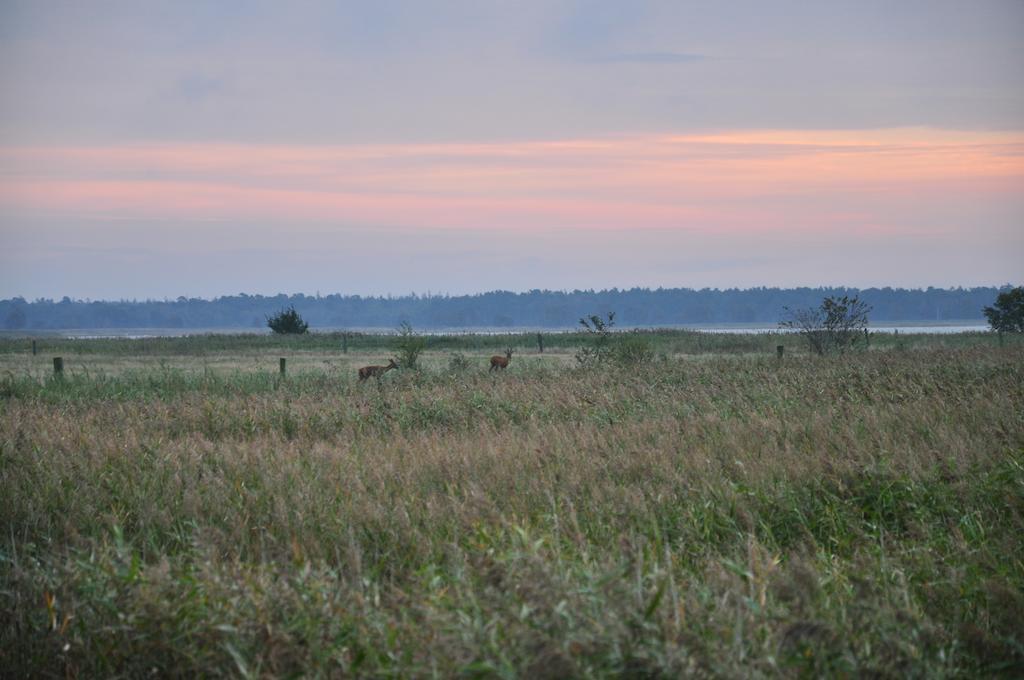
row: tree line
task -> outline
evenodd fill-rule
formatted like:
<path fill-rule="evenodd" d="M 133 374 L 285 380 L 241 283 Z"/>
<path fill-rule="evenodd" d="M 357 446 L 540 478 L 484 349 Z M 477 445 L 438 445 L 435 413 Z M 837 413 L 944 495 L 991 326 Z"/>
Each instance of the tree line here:
<path fill-rule="evenodd" d="M 616 311 L 620 327 L 748 323 L 776 324 L 786 308 L 812 307 L 826 297 L 856 296 L 872 307 L 871 323 L 902 321 L 983 321 L 982 309 L 1011 287 L 997 287 L 904 289 L 898 288 L 770 288 L 728 289 L 646 288 L 562 291 L 536 290 L 521 293 L 497 291 L 471 295 L 425 295 L 385 296 L 280 294 L 271 296 L 241 294 L 210 299 L 180 297 L 173 300 L 130 300 L 108 301 L 38 299 L 30 301 L 17 297 L 0 301 L 0 327 L 8 330 L 116 328 L 215 328 L 266 329 L 267 317 L 292 306 L 314 330 L 318 328 L 394 328 L 405 321 L 423 329 L 536 327 L 541 328 L 568 328 L 596 310 Z"/>

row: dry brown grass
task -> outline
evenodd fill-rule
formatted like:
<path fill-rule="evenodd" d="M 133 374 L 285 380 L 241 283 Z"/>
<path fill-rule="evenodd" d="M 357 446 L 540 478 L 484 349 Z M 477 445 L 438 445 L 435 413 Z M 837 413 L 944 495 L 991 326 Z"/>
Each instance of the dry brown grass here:
<path fill-rule="evenodd" d="M 195 673 L 373 675 L 769 675 L 810 674 L 951 675 L 1018 671 L 1024 656 L 1014 610 L 1024 583 L 1024 351 L 980 349 L 872 353 L 835 359 L 787 360 L 741 357 L 662 361 L 637 370 L 576 371 L 559 365 L 560 356 L 515 364 L 503 375 L 440 373 L 441 355 L 422 373 L 395 372 L 379 385 L 356 385 L 354 371 L 322 370 L 323 357 L 310 357 L 285 380 L 245 374 L 248 362 L 202 372 L 152 364 L 140 371 L 119 366 L 58 382 L 8 381 L 0 413 L 0 514 L 5 540 L 0 565 L 4 661 L 18 672 L 50 674 Z"/>

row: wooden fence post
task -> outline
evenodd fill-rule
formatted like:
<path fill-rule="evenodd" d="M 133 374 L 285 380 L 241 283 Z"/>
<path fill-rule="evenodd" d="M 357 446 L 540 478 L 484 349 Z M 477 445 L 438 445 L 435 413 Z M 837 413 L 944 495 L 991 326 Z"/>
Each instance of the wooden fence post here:
<path fill-rule="evenodd" d="M 538 343 L 539 353 L 543 353 L 544 351 L 543 338 L 541 333 L 537 333 L 537 341 Z"/>
<path fill-rule="evenodd" d="M 342 333 L 342 352 L 347 355 L 348 347 L 348 333 Z"/>
<path fill-rule="evenodd" d="M 33 356 L 37 356 L 37 342 L 34 338 L 32 341 L 32 352 Z"/>
<path fill-rule="evenodd" d="M 55 377 L 63 377 L 63 361 L 62 357 L 53 357 L 53 368 Z"/>
<path fill-rule="evenodd" d="M 784 345 L 777 345 L 776 347 L 777 355 L 778 359 L 782 359 L 784 355 Z"/>
<path fill-rule="evenodd" d="M 279 367 L 280 375 L 283 376 L 286 374 L 286 359 L 282 356 L 279 361 Z"/>
<path fill-rule="evenodd" d="M 864 336 L 866 348 L 870 346 L 870 343 L 869 332 L 867 328 L 864 328 Z"/>

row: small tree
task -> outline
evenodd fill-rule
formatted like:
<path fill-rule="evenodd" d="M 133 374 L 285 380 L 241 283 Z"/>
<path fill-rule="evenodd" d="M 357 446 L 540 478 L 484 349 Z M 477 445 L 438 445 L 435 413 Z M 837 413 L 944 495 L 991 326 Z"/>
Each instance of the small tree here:
<path fill-rule="evenodd" d="M 1019 286 L 1003 292 L 998 295 L 994 305 L 984 307 L 983 311 L 993 331 L 1000 332 L 1024 332 L 1024 286 Z"/>
<path fill-rule="evenodd" d="M 575 356 L 578 363 L 582 366 L 588 366 L 600 364 L 609 358 L 612 350 L 611 343 L 611 329 L 615 324 L 614 320 L 615 312 L 609 312 L 604 320 L 598 315 L 591 315 L 585 318 L 581 318 L 579 322 L 589 340 L 589 344 L 579 348 Z"/>
<path fill-rule="evenodd" d="M 275 315 L 267 317 L 267 324 L 275 334 L 304 334 L 308 332 L 308 323 L 305 322 L 292 305 L 287 309 L 283 309 Z"/>
<path fill-rule="evenodd" d="M 411 324 L 407 321 L 402 321 L 398 330 L 399 339 L 397 345 L 399 358 L 398 363 L 403 368 L 414 369 L 418 369 L 418 360 L 426 345 L 426 340 L 422 337 L 416 334 Z"/>
<path fill-rule="evenodd" d="M 868 324 L 868 314 L 871 308 L 857 297 L 830 297 L 824 298 L 820 307 L 794 310 L 784 306 L 785 317 L 779 324 L 781 328 L 796 330 L 806 338 L 812 351 L 821 355 L 834 351 L 843 352 L 857 344 Z"/>

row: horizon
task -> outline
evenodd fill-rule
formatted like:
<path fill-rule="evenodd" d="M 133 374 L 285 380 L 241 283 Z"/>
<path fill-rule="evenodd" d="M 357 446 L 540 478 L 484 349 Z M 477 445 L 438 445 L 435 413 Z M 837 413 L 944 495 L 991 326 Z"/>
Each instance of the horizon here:
<path fill-rule="evenodd" d="M 1004 282 L 999 284 L 968 286 L 929 286 L 911 287 L 889 286 L 871 286 L 863 287 L 838 285 L 796 286 L 791 287 L 758 285 L 745 287 L 699 287 L 678 286 L 646 287 L 642 286 L 593 288 L 555 289 L 536 288 L 525 290 L 495 289 L 463 293 L 451 293 L 440 291 L 370 294 L 314 291 L 277 292 L 270 294 L 241 292 L 214 295 L 209 297 L 169 296 L 158 298 L 110 298 L 98 299 L 65 295 L 57 297 L 39 297 L 31 298 L 21 295 L 0 298 L 0 302 L 12 302 L 19 299 L 28 304 L 44 302 L 58 304 L 66 300 L 72 303 L 126 303 L 135 304 L 158 303 L 176 303 L 182 300 L 189 301 L 214 302 L 221 299 L 244 297 L 274 299 L 283 296 L 288 299 L 299 297 L 320 300 L 332 297 L 372 299 L 421 299 L 477 297 L 495 294 L 528 295 L 534 293 L 571 295 L 580 293 L 595 294 L 632 292 L 681 291 L 704 292 L 746 292 L 764 290 L 793 291 L 855 291 L 859 293 L 871 291 L 917 292 L 940 291 L 950 292 L 983 289 L 1006 290 L 1021 284 Z"/>
<path fill-rule="evenodd" d="M 142 329 L 185 329 L 264 328 L 269 317 L 288 309 L 295 309 L 310 326 L 322 330 L 390 329 L 405 323 L 428 329 L 527 329 L 576 327 L 580 319 L 596 313 L 615 313 L 615 322 L 624 327 L 645 328 L 743 326 L 774 326 L 792 310 L 813 308 L 827 298 L 860 300 L 868 307 L 873 325 L 977 325 L 985 315 L 983 309 L 998 297 L 1001 289 L 990 287 L 938 289 L 757 288 L 743 289 L 629 289 L 513 292 L 492 291 L 471 296 L 450 296 L 440 293 L 384 297 L 345 296 L 340 294 L 256 296 L 244 294 L 208 299 L 180 297 L 176 299 L 100 301 L 86 300 L 0 300 L 0 327 L 10 331 L 103 328 Z"/>
<path fill-rule="evenodd" d="M 345 290 L 361 295 L 397 295 L 416 290 L 445 290 L 457 296 L 487 290 L 667 288 L 996 286 L 1019 277 L 1024 243 L 1024 61 L 1016 28 L 1024 24 L 1024 4 L 1010 1 L 805 4 L 787 1 L 770 7 L 748 0 L 712 5 L 656 1 L 634 5 L 566 0 L 527 6 L 481 6 L 467 2 L 343 4 L 314 1 L 293 9 L 260 2 L 240 8 L 163 2 L 86 7 L 64 0 L 51 3 L 9 2 L 0 11 L 0 298 L 216 298 L 236 291 Z"/>

